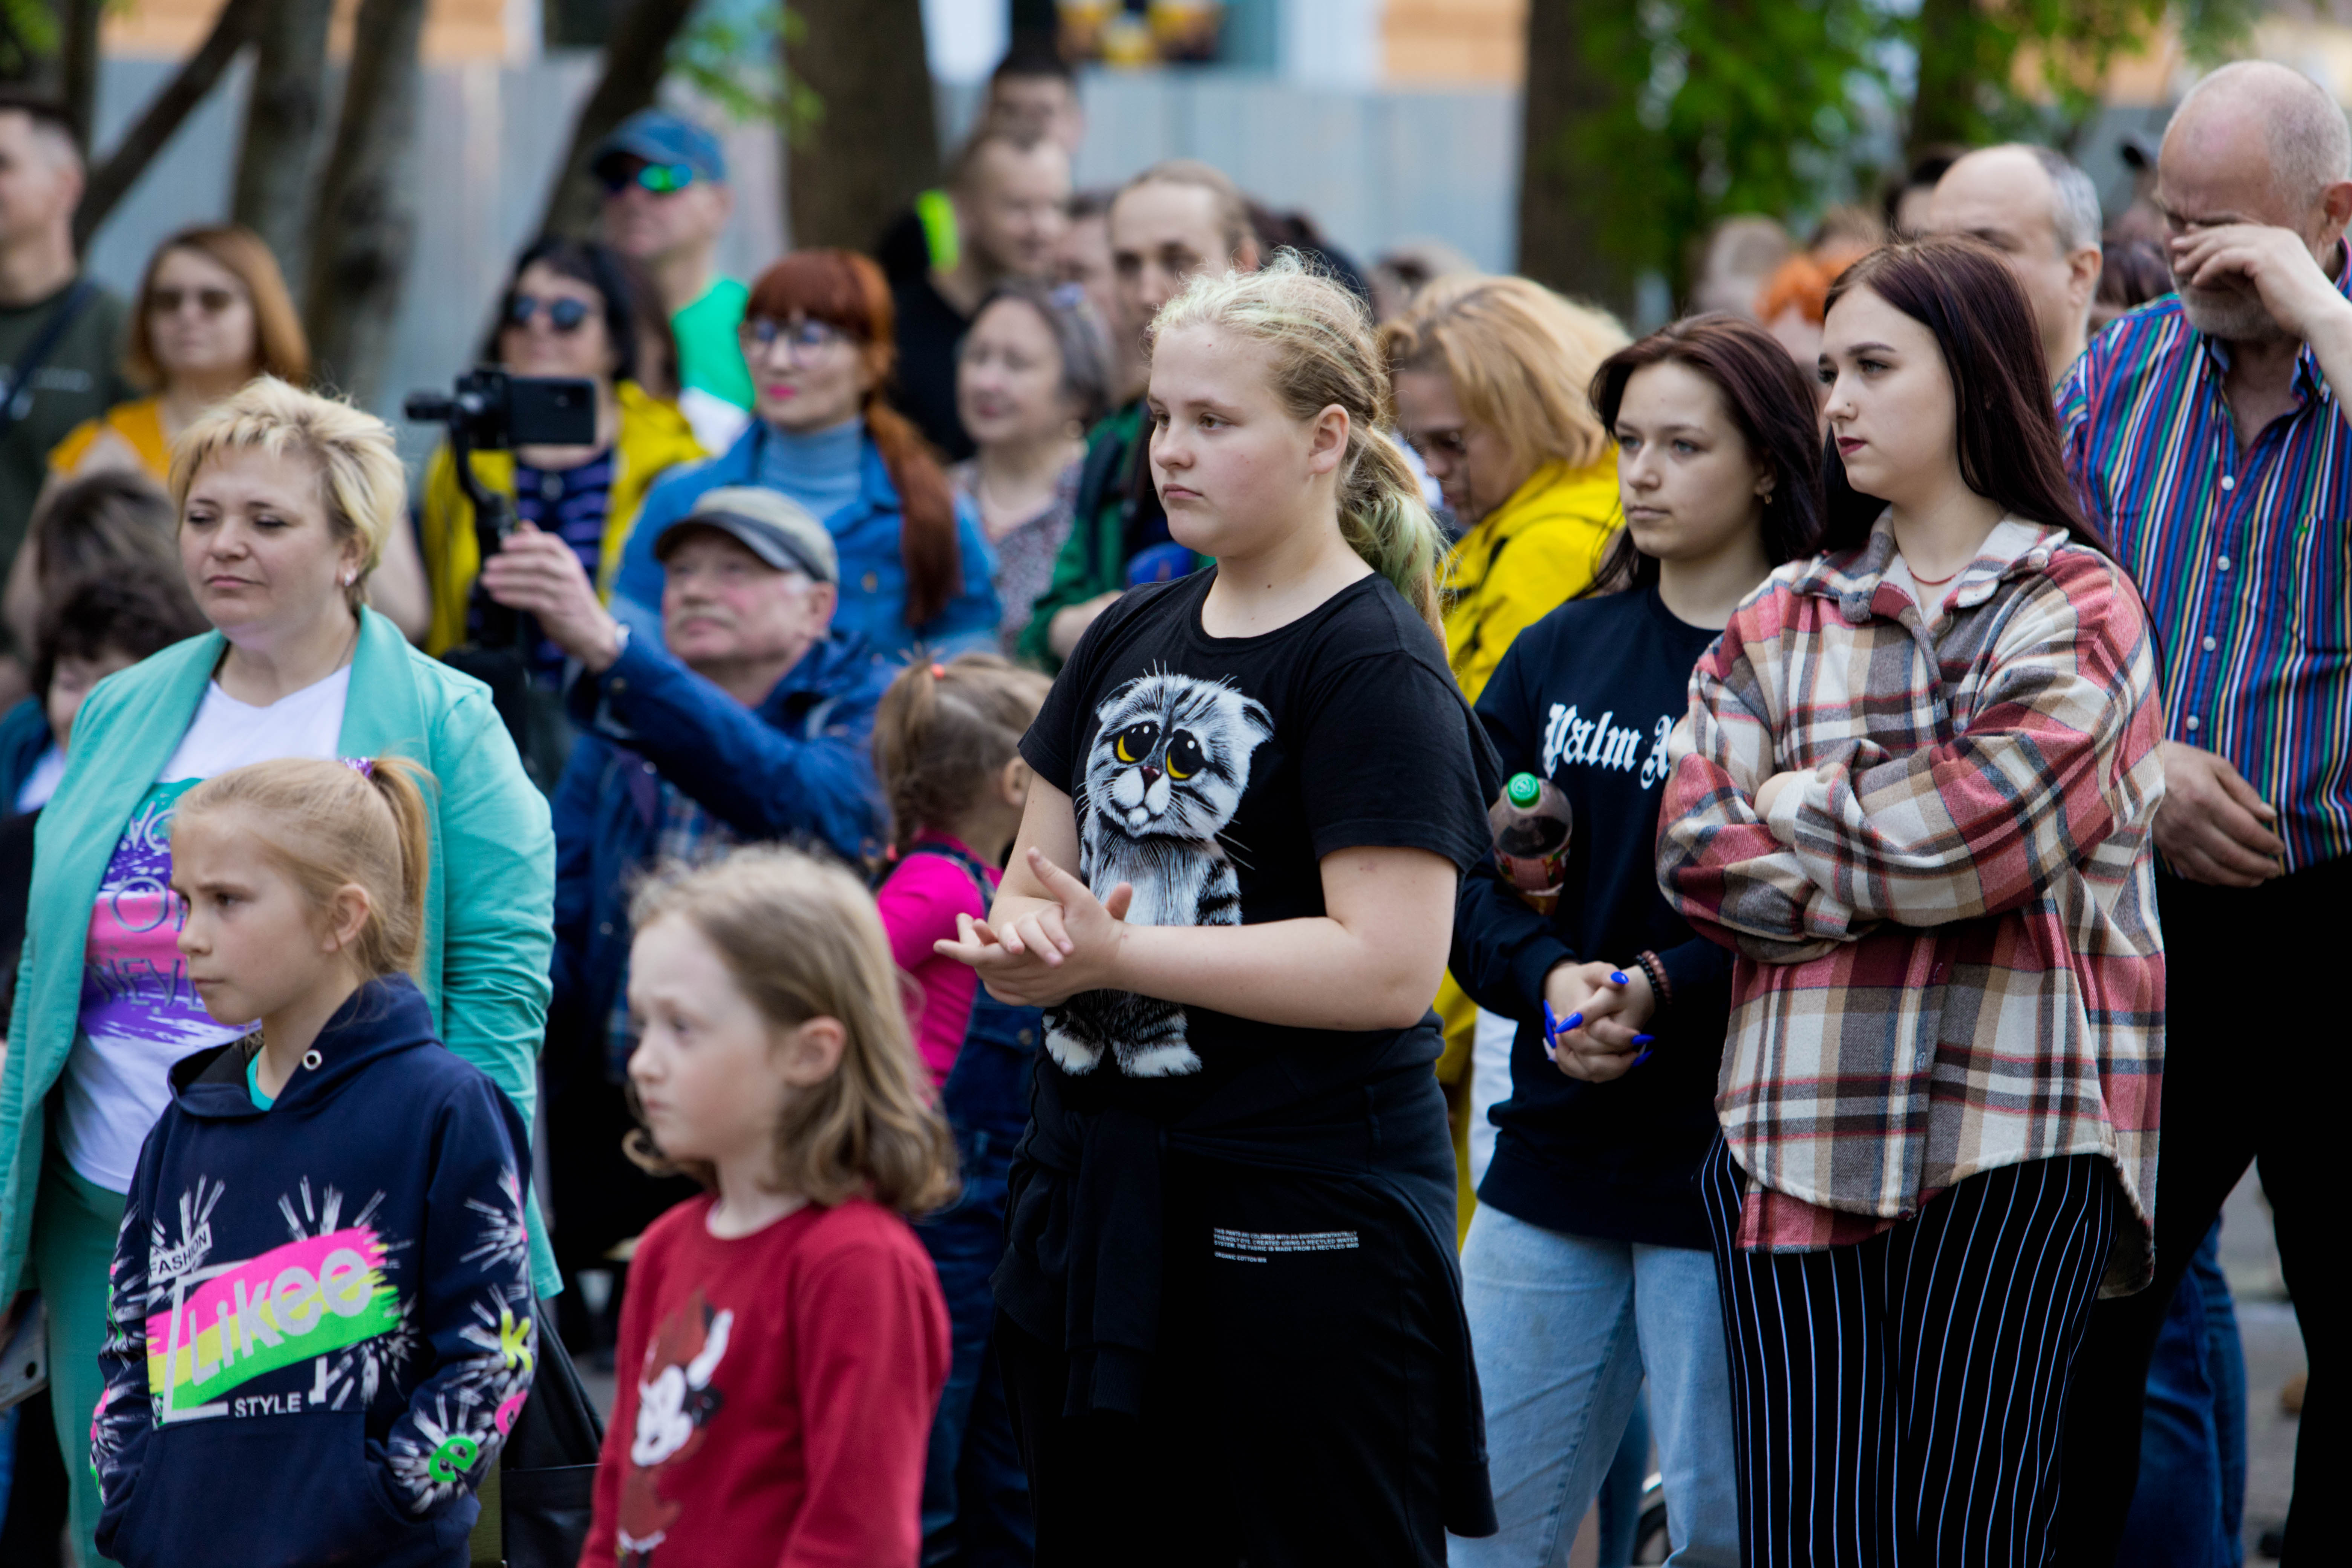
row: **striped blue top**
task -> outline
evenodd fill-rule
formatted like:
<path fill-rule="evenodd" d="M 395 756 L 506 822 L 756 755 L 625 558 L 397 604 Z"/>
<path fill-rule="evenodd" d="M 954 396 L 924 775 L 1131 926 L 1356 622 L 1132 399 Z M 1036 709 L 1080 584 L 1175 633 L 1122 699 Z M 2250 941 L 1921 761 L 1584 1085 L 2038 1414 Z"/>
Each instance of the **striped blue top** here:
<path fill-rule="evenodd" d="M 2230 345 L 2195 331 L 2171 296 L 2120 318 L 2095 340 L 2062 384 L 2058 398 L 2067 467 L 2087 507 L 2140 589 L 2159 648 L 2166 738 L 2220 752 L 2278 810 L 2290 871 L 2352 852 L 2352 429 L 2307 344 L 2297 357 L 2294 405 L 2241 452 L 2223 388 Z M 2344 288 L 2352 268 L 2338 265 L 2337 287 Z"/>

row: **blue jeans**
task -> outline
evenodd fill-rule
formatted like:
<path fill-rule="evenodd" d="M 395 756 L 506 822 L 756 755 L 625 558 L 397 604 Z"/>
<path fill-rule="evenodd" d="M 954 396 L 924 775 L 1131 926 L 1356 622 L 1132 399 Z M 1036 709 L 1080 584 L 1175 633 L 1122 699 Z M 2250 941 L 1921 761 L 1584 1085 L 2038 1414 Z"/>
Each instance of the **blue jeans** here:
<path fill-rule="evenodd" d="M 2246 1465 L 2246 1395 L 2243 1354 L 2231 1296 L 2218 1262 L 2219 1221 L 2198 1249 L 2169 1305 L 2150 1364 L 2144 1407 L 2139 1473 L 2118 1562 L 2152 1568 L 2242 1568 Z"/>
<path fill-rule="evenodd" d="M 1483 1540 L 1449 1539 L 1452 1568 L 1552 1568 L 1565 1563 L 1577 1530 L 1611 1468 L 1645 1379 L 1676 1552 L 1667 1561 L 1683 1568 L 1735 1568 L 1741 1559 L 1727 1366 L 1714 1260 L 1706 1251 L 1582 1237 L 1542 1229 L 1482 1204 L 1474 1219 L 1463 1256 L 1465 1300 L 1486 1412 L 1490 1473 L 1501 1531 Z"/>

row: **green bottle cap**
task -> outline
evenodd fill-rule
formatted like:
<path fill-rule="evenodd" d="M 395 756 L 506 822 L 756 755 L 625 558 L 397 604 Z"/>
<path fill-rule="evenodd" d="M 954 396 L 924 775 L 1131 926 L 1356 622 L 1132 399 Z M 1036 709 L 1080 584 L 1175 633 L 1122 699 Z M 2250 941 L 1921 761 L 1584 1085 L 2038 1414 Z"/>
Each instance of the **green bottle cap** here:
<path fill-rule="evenodd" d="M 1513 775 L 1507 783 L 1506 792 L 1507 797 L 1514 805 L 1522 808 L 1533 807 L 1540 798 L 1541 782 L 1534 774 L 1523 772 Z"/>

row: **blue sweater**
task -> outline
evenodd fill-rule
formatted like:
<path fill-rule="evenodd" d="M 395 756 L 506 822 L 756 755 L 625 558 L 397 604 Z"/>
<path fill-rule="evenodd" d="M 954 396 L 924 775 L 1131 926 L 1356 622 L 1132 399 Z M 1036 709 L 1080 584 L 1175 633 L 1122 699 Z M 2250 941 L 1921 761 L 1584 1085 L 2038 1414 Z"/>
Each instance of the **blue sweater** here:
<path fill-rule="evenodd" d="M 972 509 L 959 500 L 957 515 L 961 587 L 939 614 L 917 627 L 905 621 L 907 581 L 900 548 L 901 503 L 877 447 L 867 438 L 862 444 L 861 486 L 856 500 L 823 519 L 836 545 L 841 594 L 834 623 L 838 629 L 862 635 L 883 658 L 898 662 L 919 643 L 935 658 L 972 650 L 993 651 L 1002 608 L 992 583 L 994 559 Z M 653 551 L 666 527 L 687 515 L 705 492 L 727 486 L 759 485 L 775 435 L 757 418 L 730 451 L 700 464 L 676 468 L 655 484 L 632 531 L 614 584 L 611 609 L 640 638 L 660 639 L 664 569 Z"/>
<path fill-rule="evenodd" d="M 252 1101 L 241 1043 L 191 1056 L 173 1069 L 173 1100 L 144 1144 L 114 1257 L 110 1330 L 99 1358 L 106 1382 L 93 1425 L 91 1456 L 104 1503 L 96 1535 L 101 1552 L 133 1568 L 362 1563 L 392 1568 L 463 1568 L 478 1505 L 474 1493 L 527 1394 L 537 1344 L 523 1213 L 527 1133 L 512 1104 L 482 1072 L 440 1047 L 424 994 L 404 975 L 363 985 L 335 1015 L 315 1042 L 319 1066 L 299 1069 L 266 1113 Z"/>

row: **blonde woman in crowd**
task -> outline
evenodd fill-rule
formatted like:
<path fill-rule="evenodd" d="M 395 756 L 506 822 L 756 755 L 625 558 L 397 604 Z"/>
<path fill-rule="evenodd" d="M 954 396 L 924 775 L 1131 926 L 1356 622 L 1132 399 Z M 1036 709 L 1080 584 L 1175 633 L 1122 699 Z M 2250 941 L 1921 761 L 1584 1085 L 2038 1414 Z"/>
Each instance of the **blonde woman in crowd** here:
<path fill-rule="evenodd" d="M 1619 513 L 1616 464 L 1612 437 L 1593 411 L 1586 391 L 1601 362 L 1630 340 L 1605 312 L 1574 303 L 1524 278 L 1442 278 L 1424 287 L 1405 316 L 1384 326 L 1381 341 L 1393 381 L 1400 431 L 1421 455 L 1463 533 L 1445 572 L 1444 624 L 1449 663 L 1465 698 L 1474 703 L 1517 633 L 1590 585 Z M 1494 1144 L 1485 1109 L 1509 1092 L 1510 1023 L 1495 1018 L 1486 1026 L 1487 1047 L 1473 1056 L 1479 1012 L 1449 976 L 1437 995 L 1447 1045 L 1437 1071 L 1447 1087 L 1457 1162 L 1459 1226 L 1466 1232 L 1477 1173 Z"/>

